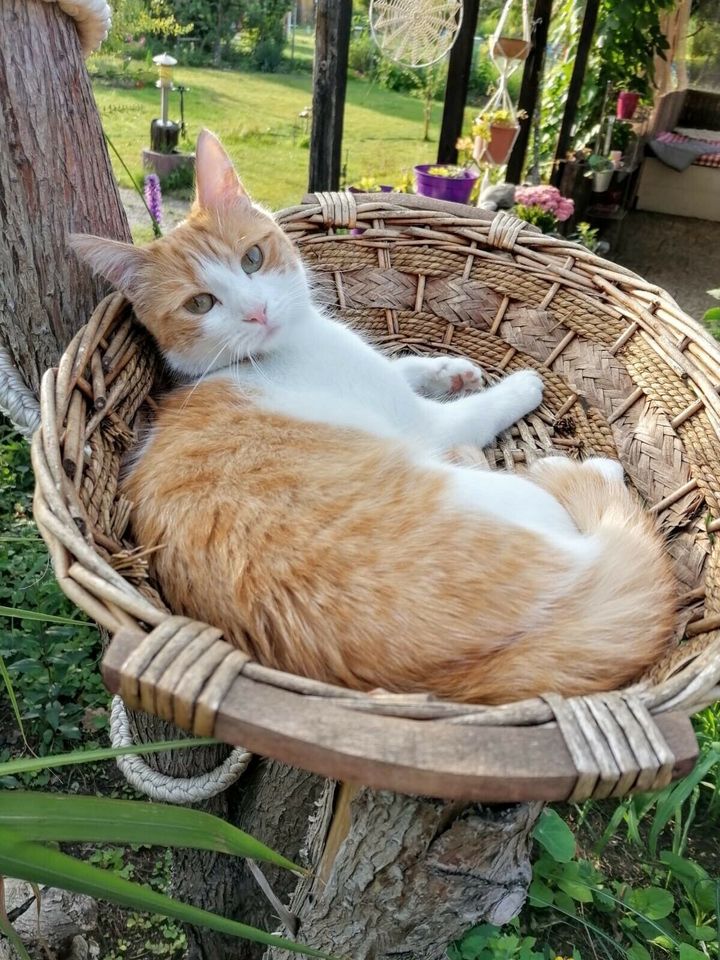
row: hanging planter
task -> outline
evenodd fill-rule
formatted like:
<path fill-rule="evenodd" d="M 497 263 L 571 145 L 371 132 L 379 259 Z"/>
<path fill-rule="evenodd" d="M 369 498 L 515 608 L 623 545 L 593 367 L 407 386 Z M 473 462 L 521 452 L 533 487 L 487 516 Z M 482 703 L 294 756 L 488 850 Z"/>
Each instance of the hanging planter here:
<path fill-rule="evenodd" d="M 491 49 L 493 58 L 497 58 L 502 57 L 507 60 L 515 60 L 521 62 L 526 59 L 530 51 L 532 45 L 530 41 L 522 38 L 501 36 L 495 39 Z"/>
<path fill-rule="evenodd" d="M 496 166 L 502 166 L 507 162 L 519 132 L 520 126 L 518 120 L 527 117 L 524 110 L 516 114 L 510 109 L 486 110 L 475 118 L 472 129 L 474 140 L 473 158 L 480 164 L 490 164 Z"/>
<path fill-rule="evenodd" d="M 428 197 L 458 203 L 468 203 L 473 189 L 478 179 L 478 174 L 464 167 L 452 166 L 441 166 L 430 164 L 421 164 L 414 167 L 416 193 Z"/>

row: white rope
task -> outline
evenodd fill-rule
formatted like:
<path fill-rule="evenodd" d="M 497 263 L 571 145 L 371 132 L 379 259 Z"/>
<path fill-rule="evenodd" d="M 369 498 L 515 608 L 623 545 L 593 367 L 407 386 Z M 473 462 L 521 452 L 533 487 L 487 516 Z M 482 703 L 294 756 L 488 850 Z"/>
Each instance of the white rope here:
<path fill-rule="evenodd" d="M 62 11 L 75 20 L 84 57 L 86 57 L 99 48 L 101 44 L 107 37 L 111 24 L 111 9 L 106 0 L 45 0 L 45 2 L 58 2 Z"/>
<path fill-rule="evenodd" d="M 221 765 L 213 770 L 195 777 L 175 778 L 159 773 L 147 765 L 140 756 L 132 755 L 117 758 L 117 765 L 129 783 L 138 791 L 157 801 L 179 804 L 196 803 L 210 798 L 220 793 L 237 781 L 249 764 L 253 755 L 242 748 L 235 748 Z M 28 440 L 40 425 L 40 409 L 38 401 L 23 381 L 8 352 L 0 342 L 0 409 Z M 121 698 L 115 695 L 112 702 L 110 734 L 113 747 L 126 747 L 134 745 L 126 709 Z"/>
<path fill-rule="evenodd" d="M 32 391 L 26 386 L 9 353 L 0 340 L 0 410 L 26 438 L 30 438 L 40 424 L 40 414 L 39 405 Z"/>
<path fill-rule="evenodd" d="M 460 0 L 372 0 L 369 13 L 371 32 L 375 42 L 384 55 L 395 62 L 414 68 L 430 66 L 445 57 L 455 42 L 462 22 L 464 5 Z"/>
<path fill-rule="evenodd" d="M 239 779 L 249 764 L 253 755 L 242 748 L 235 748 L 220 766 L 204 774 L 187 778 L 175 778 L 160 773 L 150 767 L 137 755 L 122 756 L 117 758 L 117 765 L 130 785 L 153 800 L 177 804 L 188 804 L 204 801 L 224 791 Z M 113 696 L 111 710 L 110 735 L 113 748 L 134 746 L 128 715 L 123 700 L 118 696 Z"/>

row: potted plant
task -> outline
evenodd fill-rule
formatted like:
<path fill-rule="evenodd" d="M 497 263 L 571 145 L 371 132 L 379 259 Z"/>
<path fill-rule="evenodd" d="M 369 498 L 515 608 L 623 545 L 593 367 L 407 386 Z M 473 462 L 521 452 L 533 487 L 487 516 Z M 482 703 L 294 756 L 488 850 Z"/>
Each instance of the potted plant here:
<path fill-rule="evenodd" d="M 379 183 L 375 178 L 369 177 L 363 177 L 356 183 L 348 187 L 349 191 L 353 193 L 364 193 L 389 192 L 393 192 L 393 186 Z"/>
<path fill-rule="evenodd" d="M 646 82 L 643 77 L 637 75 L 631 77 L 622 85 L 618 95 L 616 113 L 617 118 L 621 120 L 631 120 L 636 112 L 642 94 L 646 86 Z"/>
<path fill-rule="evenodd" d="M 564 197 L 556 187 L 546 185 L 518 186 L 515 191 L 515 207 L 513 211 L 518 218 L 539 227 L 543 233 L 551 233 L 555 231 L 559 223 L 564 223 L 573 215 L 575 207 L 572 199 Z"/>
<path fill-rule="evenodd" d="M 460 203 L 467 203 L 478 178 L 478 174 L 464 166 L 452 165 L 443 166 L 430 164 L 423 164 L 414 166 L 415 182 L 415 192 L 423 196 Z"/>
<path fill-rule="evenodd" d="M 424 196 L 460 203 L 468 203 L 473 190 L 479 178 L 478 173 L 471 168 L 473 163 L 472 152 L 472 141 L 468 138 L 460 138 L 456 144 L 462 163 L 454 165 L 443 165 L 423 164 L 414 166 L 415 184 L 415 192 Z"/>
<path fill-rule="evenodd" d="M 496 109 L 489 111 L 483 111 L 475 118 L 472 128 L 472 132 L 474 139 L 474 150 L 473 155 L 478 163 L 489 163 L 500 166 L 507 162 L 513 147 L 519 131 L 518 119 L 524 119 L 527 115 L 525 111 L 519 111 L 515 118 L 508 109 Z"/>
<path fill-rule="evenodd" d="M 593 183 L 593 190 L 598 193 L 603 193 L 609 188 L 615 168 L 612 160 L 608 157 L 598 154 L 591 154 L 586 161 L 588 169 L 586 176 L 592 177 Z"/>

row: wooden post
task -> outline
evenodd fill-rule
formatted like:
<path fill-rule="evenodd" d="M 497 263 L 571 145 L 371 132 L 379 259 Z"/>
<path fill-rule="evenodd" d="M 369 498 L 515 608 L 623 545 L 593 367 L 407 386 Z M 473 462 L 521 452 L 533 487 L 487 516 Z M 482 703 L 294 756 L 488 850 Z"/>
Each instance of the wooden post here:
<path fill-rule="evenodd" d="M 524 110 L 528 117 L 520 122 L 520 130 L 508 162 L 505 180 L 510 183 L 520 183 L 524 169 L 530 133 L 540 91 L 547 40 L 552 13 L 553 0 L 536 0 L 533 12 L 533 44 L 525 64 L 518 103 L 518 110 Z"/>
<path fill-rule="evenodd" d="M 454 164 L 457 160 L 456 140 L 461 136 L 472 64 L 475 31 L 477 24 L 479 5 L 479 0 L 463 0 L 463 21 L 450 54 L 441 129 L 438 147 L 438 164 Z"/>
<path fill-rule="evenodd" d="M 309 192 L 338 190 L 340 178 L 342 137 L 352 9 L 352 0 L 317 0 L 313 81 L 312 124 L 310 148 L 309 179 Z"/>
<path fill-rule="evenodd" d="M 571 138 L 581 91 L 598 16 L 600 0 L 587 0 L 583 22 L 578 43 L 574 66 L 568 90 L 565 108 L 555 156 L 555 162 L 550 182 L 557 186 L 562 175 L 560 165 L 565 159 L 571 144 Z"/>

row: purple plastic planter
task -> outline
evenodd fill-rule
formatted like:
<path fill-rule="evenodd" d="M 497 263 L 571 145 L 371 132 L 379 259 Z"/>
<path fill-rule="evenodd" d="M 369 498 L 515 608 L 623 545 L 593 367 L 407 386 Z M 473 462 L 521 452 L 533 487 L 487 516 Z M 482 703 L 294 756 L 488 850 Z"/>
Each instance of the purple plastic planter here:
<path fill-rule="evenodd" d="M 478 179 L 478 175 L 468 170 L 463 170 L 461 175 L 456 177 L 446 177 L 430 174 L 426 171 L 439 164 L 423 164 L 414 166 L 416 192 L 421 195 L 451 202 L 464 203 L 468 202 L 474 186 Z"/>

